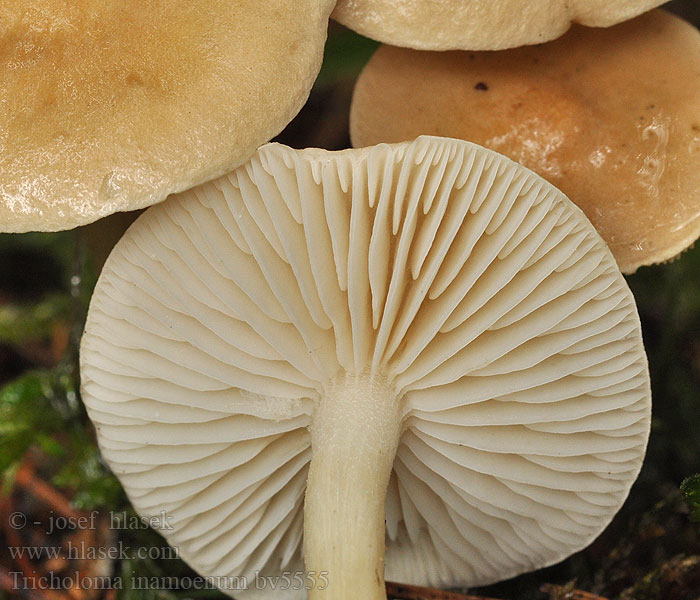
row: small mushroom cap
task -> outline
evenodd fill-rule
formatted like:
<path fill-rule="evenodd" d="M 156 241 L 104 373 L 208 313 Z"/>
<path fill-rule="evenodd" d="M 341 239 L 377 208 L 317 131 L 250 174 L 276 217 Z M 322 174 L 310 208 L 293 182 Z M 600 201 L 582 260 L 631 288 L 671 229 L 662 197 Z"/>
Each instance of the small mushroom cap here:
<path fill-rule="evenodd" d="M 161 531 L 191 565 L 225 589 L 229 578 L 301 569 L 304 490 L 313 450 L 308 428 L 329 384 L 344 373 L 379 373 L 394 392 L 404 422 L 386 501 L 386 577 L 418 585 L 481 585 L 556 562 L 588 544 L 605 527 L 624 500 L 640 468 L 649 431 L 650 399 L 648 372 L 634 300 L 607 247 L 580 210 L 541 177 L 495 153 L 458 139 L 420 138 L 415 142 L 334 153 L 320 150 L 295 151 L 276 144 L 266 145 L 238 170 L 149 209 L 128 231 L 105 264 L 92 300 L 81 348 L 82 393 L 104 454 L 142 516 L 167 511 L 172 529 Z M 266 590 L 256 597 L 302 598 L 305 590 Z"/>
<path fill-rule="evenodd" d="M 339 0 L 332 16 L 342 24 L 368 37 L 391 45 L 424 50 L 497 50 L 546 42 L 562 35 L 574 23 L 595 27 L 607 27 L 632 18 L 663 3 L 663 0 L 572 0 L 565 2 L 561 0 Z"/>
<path fill-rule="evenodd" d="M 494 53 L 420 52 L 384 46 L 375 53 L 357 82 L 351 112 L 351 137 L 355 146 L 409 140 L 423 133 L 469 139 L 504 154 L 541 174 L 581 207 L 612 250 L 623 273 L 633 273 L 639 266 L 670 260 L 700 236 L 700 32 L 687 23 L 663 11 L 654 11 L 609 29 L 573 28 L 567 35 L 549 44 Z"/>
<path fill-rule="evenodd" d="M 42 0 L 35 2 L 8 0 L 0 8 L 0 231 L 61 230 L 85 224 L 114 212 L 137 209 L 162 201 L 166 196 L 218 176 L 244 162 L 258 146 L 277 134 L 302 107 L 320 66 L 332 0 L 253 0 L 188 2 L 167 0 L 124 2 Z"/>

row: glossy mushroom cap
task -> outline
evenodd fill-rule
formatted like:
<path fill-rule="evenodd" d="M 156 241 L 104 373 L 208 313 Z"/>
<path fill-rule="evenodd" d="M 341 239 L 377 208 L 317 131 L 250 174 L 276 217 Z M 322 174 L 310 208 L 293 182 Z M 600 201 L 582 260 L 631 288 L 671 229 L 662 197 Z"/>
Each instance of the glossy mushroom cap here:
<path fill-rule="evenodd" d="M 0 231 L 9 232 L 62 230 L 85 224 L 117 211 L 135 210 L 161 201 L 168 195 L 219 176 L 246 161 L 256 148 L 279 132 L 303 105 L 320 66 L 332 0 L 280 0 L 272 3 L 255 0 L 184 2 L 165 0 L 122 2 L 43 0 L 36 2 L 8 0 L 0 8 Z"/>
<path fill-rule="evenodd" d="M 647 366 L 634 301 L 607 247 L 578 208 L 540 177 L 496 153 L 459 140 L 420 138 L 414 142 L 333 153 L 266 145 L 239 170 L 150 209 L 133 225 L 109 257 L 93 296 L 81 349 L 82 391 L 104 455 L 142 516 L 167 512 L 173 529 L 161 531 L 191 565 L 233 595 L 227 583 L 247 576 L 252 595 L 268 598 L 384 599 L 383 575 L 409 584 L 483 585 L 559 561 L 595 539 L 621 505 L 640 468 L 649 431 L 650 396 Z M 310 589 L 254 590 L 256 574 L 300 573 Z"/>
<path fill-rule="evenodd" d="M 411 51 L 386 46 L 379 49 L 360 76 L 355 90 L 351 115 L 351 134 L 354 146 L 408 140 L 424 133 L 468 139 L 502 153 L 541 174 L 581 207 L 612 250 L 623 273 L 633 273 L 639 266 L 661 262 L 674 257 L 700 237 L 700 32 L 682 20 L 661 11 L 653 11 L 634 20 L 608 29 L 573 28 L 565 37 L 545 45 L 493 53 L 436 53 Z"/>
<path fill-rule="evenodd" d="M 368 37 L 391 45 L 424 50 L 497 50 L 541 43 L 560 37 L 574 23 L 595 27 L 607 27 L 634 17 L 664 2 L 657 0 L 503 0 L 339 0 L 332 16 L 342 24 Z"/>

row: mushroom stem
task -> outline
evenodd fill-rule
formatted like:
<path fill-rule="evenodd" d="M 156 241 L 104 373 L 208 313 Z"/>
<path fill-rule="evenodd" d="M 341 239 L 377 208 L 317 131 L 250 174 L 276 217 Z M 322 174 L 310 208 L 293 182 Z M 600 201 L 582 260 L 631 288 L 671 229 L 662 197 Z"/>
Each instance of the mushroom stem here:
<path fill-rule="evenodd" d="M 382 600 L 386 598 L 384 578 L 385 530 L 385 504 L 388 485 L 401 431 L 400 407 L 393 390 L 386 379 L 376 375 L 343 375 L 328 386 L 314 416 L 311 431 L 313 454 L 308 477 L 304 511 L 304 551 L 306 568 L 311 578 L 318 578 L 319 584 L 309 591 L 309 599 L 338 600 Z"/>

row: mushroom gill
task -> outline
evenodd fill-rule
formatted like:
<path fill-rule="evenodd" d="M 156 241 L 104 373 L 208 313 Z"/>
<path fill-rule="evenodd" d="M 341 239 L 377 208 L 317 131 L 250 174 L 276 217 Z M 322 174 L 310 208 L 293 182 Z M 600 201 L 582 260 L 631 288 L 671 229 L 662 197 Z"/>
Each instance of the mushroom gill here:
<path fill-rule="evenodd" d="M 586 546 L 605 527 L 624 500 L 640 468 L 649 431 L 650 394 L 647 365 L 634 302 L 610 252 L 581 211 L 545 180 L 502 156 L 464 141 L 421 137 L 416 142 L 337 152 L 266 145 L 240 169 L 145 211 L 109 257 L 93 297 L 81 349 L 82 392 L 104 454 L 142 516 L 168 512 L 173 529 L 161 532 L 187 562 L 230 594 L 266 598 L 384 599 L 384 576 L 418 585 L 482 585 L 553 563 Z M 258 590 L 254 582 L 288 571 L 302 582 Z M 230 578 L 246 578 L 248 590 L 229 589 Z"/>

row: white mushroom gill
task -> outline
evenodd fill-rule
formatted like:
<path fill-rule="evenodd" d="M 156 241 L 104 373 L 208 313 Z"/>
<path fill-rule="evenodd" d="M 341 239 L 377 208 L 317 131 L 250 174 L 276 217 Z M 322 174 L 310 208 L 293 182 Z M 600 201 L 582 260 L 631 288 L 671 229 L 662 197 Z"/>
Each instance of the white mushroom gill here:
<path fill-rule="evenodd" d="M 498 154 L 462 141 L 423 137 L 414 142 L 333 153 L 266 145 L 240 169 L 149 210 L 133 225 L 108 259 L 93 297 L 81 351 L 83 394 L 105 455 L 141 515 L 168 513 L 173 528 L 162 532 L 192 566 L 230 594 L 264 598 L 384 599 L 384 577 L 416 584 L 468 586 L 492 582 L 558 561 L 595 539 L 621 505 L 640 468 L 649 431 L 650 396 L 647 366 L 634 301 L 609 251 L 581 211 L 543 179 Z M 304 575 L 279 589 L 256 589 L 254 576 L 277 575 L 286 570 Z M 249 591 L 229 588 L 226 577 L 248 578 Z"/>

